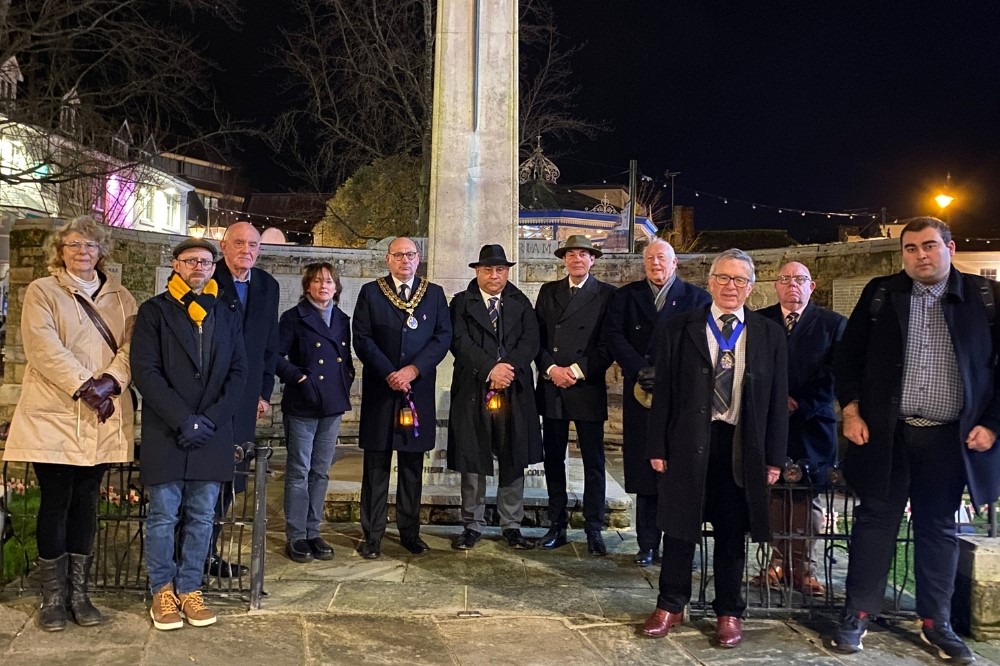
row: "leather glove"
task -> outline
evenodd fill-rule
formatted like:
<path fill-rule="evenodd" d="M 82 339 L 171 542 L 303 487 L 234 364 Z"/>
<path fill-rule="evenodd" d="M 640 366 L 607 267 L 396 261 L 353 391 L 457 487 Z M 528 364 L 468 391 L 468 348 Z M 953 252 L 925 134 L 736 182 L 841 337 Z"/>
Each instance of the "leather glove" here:
<path fill-rule="evenodd" d="M 112 398 L 108 398 L 99 406 L 97 410 L 99 422 L 104 424 L 113 414 L 115 410 Z"/>
<path fill-rule="evenodd" d="M 204 445 L 211 439 L 215 432 L 215 424 L 207 418 L 201 415 L 191 414 L 182 426 L 178 438 L 178 444 L 183 448 L 198 448 Z"/>
<path fill-rule="evenodd" d="M 110 375 L 105 373 L 99 377 L 88 380 L 79 390 L 79 398 L 90 407 L 96 411 L 100 410 L 102 404 L 113 396 L 121 393 L 120 387 L 117 381 Z"/>
<path fill-rule="evenodd" d="M 640 369 L 638 372 L 636 381 L 644 391 L 652 393 L 655 385 L 655 366 L 649 366 Z"/>

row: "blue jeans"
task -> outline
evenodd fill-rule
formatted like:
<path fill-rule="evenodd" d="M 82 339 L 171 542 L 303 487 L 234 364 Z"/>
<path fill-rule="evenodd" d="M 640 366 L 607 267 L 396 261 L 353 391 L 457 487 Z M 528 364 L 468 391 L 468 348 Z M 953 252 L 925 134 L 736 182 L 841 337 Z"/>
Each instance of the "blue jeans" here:
<path fill-rule="evenodd" d="M 328 485 L 329 470 L 332 465 L 342 415 L 318 418 L 311 418 L 285 415 L 284 420 L 287 452 L 284 509 L 286 524 L 286 537 L 289 542 L 318 537 Z"/>
<path fill-rule="evenodd" d="M 221 486 L 220 482 L 200 481 L 177 481 L 148 486 L 150 497 L 146 522 L 146 561 L 151 590 L 154 592 L 173 581 L 176 593 L 185 594 L 200 588 L 211 541 L 215 508 Z M 182 507 L 183 511 L 181 559 L 179 564 L 175 562 L 175 530 Z"/>

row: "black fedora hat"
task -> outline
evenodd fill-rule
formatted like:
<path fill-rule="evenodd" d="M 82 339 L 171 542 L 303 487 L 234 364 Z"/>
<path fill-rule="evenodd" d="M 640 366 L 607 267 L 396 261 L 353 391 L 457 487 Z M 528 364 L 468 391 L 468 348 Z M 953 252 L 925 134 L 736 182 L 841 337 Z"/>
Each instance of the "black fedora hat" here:
<path fill-rule="evenodd" d="M 554 251 L 555 256 L 561 259 L 569 249 L 581 249 L 585 250 L 597 258 L 601 257 L 603 253 L 598 248 L 594 247 L 592 241 L 584 235 L 570 235 L 563 246 Z"/>
<path fill-rule="evenodd" d="M 498 244 L 488 244 L 481 248 L 478 261 L 469 264 L 470 267 L 475 268 L 479 266 L 498 266 L 503 265 L 509 267 L 516 265 L 516 262 L 508 262 L 504 248 Z"/>

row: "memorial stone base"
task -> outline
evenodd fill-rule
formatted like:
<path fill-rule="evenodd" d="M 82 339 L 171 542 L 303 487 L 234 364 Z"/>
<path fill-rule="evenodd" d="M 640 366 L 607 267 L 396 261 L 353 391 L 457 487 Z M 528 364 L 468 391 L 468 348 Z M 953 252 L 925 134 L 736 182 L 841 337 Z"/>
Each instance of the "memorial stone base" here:
<path fill-rule="evenodd" d="M 421 524 L 461 525 L 460 474 L 448 471 L 444 449 L 437 449 L 428 453 L 425 459 L 421 515 Z M 360 518 L 360 501 L 362 452 L 348 451 L 343 442 L 338 445 L 344 455 L 338 457 L 332 471 L 326 499 L 325 518 L 332 522 L 358 522 Z M 526 470 L 523 527 L 548 527 L 546 509 L 548 500 L 542 465 L 537 463 Z M 628 528 L 631 523 L 630 512 L 633 501 L 615 479 L 606 475 L 606 529 Z M 572 450 L 576 443 L 570 442 L 571 451 L 567 461 L 567 473 L 570 519 L 570 528 L 583 528 L 582 508 L 584 471 L 581 459 Z M 486 492 L 487 524 L 498 525 L 495 510 L 496 496 L 496 476 Z M 395 474 L 392 475 L 389 492 L 389 521 L 392 528 L 395 518 Z M 440 442 L 447 442 L 447 430 L 440 428 L 436 438 Z"/>
<path fill-rule="evenodd" d="M 1000 539 L 983 536 L 961 536 L 959 540 L 960 550 L 956 589 L 953 601 L 953 623 L 957 631 L 970 635 L 978 641 L 1000 640 Z"/>

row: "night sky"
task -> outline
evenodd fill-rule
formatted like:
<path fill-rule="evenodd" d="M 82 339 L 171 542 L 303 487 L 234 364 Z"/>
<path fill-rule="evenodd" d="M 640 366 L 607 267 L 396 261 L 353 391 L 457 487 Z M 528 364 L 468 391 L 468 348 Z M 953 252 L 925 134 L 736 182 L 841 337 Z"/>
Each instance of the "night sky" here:
<path fill-rule="evenodd" d="M 559 27 L 570 43 L 587 42 L 574 61 L 574 78 L 582 87 L 576 112 L 589 118 L 606 120 L 614 129 L 593 141 L 549 146 L 562 172 L 561 184 L 627 182 L 628 159 L 637 159 L 641 173 L 663 183 L 666 169 L 682 172 L 676 179 L 676 203 L 695 206 L 697 228 L 786 227 L 799 241 L 829 240 L 846 220 L 796 212 L 800 209 L 829 212 L 857 209 L 878 214 L 884 206 L 890 218 L 937 212 L 933 199 L 950 171 L 955 202 L 948 214 L 957 235 L 1000 237 L 1000 3 L 989 0 L 974 2 L 735 2 L 640 0 L 553 0 Z M 242 35 L 213 38 L 212 54 L 223 67 L 216 87 L 239 116 L 262 122 L 274 108 L 267 92 L 274 75 L 262 74 L 275 24 L 283 21 L 282 3 L 254 3 Z M 254 166 L 247 173 L 257 188 L 274 191 L 293 185 L 267 162 L 264 151 L 249 145 L 243 157 Z"/>
<path fill-rule="evenodd" d="M 574 42 L 588 42 L 575 61 L 575 76 L 583 87 L 579 110 L 586 117 L 607 119 L 616 129 L 595 141 L 571 146 L 572 153 L 558 159 L 565 183 L 618 178 L 633 157 L 644 174 L 661 180 L 665 170 L 679 171 L 676 202 L 695 206 L 698 228 L 787 227 L 801 241 L 828 238 L 839 219 L 777 211 L 778 207 L 826 211 L 861 209 L 901 217 L 938 212 L 932 198 L 950 171 L 956 200 L 949 215 L 956 234 L 998 234 L 1000 204 L 1000 2 L 700 2 L 556 0 L 560 29 Z M 695 189 L 729 198 L 729 204 L 708 196 L 694 197 Z M 775 207 L 754 209 L 736 199 Z"/>

